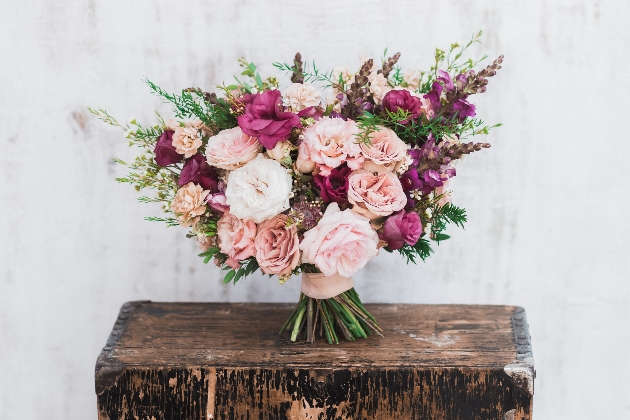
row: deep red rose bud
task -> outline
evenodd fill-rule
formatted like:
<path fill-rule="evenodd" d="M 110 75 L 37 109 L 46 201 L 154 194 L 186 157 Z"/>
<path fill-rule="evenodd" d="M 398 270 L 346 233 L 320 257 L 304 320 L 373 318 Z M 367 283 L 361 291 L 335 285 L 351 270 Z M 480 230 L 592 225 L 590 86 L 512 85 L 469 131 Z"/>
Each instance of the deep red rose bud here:
<path fill-rule="evenodd" d="M 382 103 L 383 107 L 390 112 L 395 113 L 400 109 L 407 111 L 409 114 L 409 118 L 403 121 L 398 121 L 402 124 L 406 124 L 413 120 L 417 119 L 421 113 L 421 103 L 420 98 L 411 95 L 409 91 L 403 89 L 399 90 L 390 90 L 384 97 Z"/>
<path fill-rule="evenodd" d="M 325 176 L 317 175 L 313 176 L 313 180 L 317 189 L 318 190 L 323 201 L 327 203 L 331 202 L 344 203 L 348 203 L 348 196 L 347 196 L 349 184 L 348 178 L 352 172 L 352 170 L 346 166 L 343 167 L 332 169 L 330 175 L 326 177 Z"/>
<path fill-rule="evenodd" d="M 176 150 L 172 143 L 172 138 L 174 131 L 170 130 L 165 130 L 162 134 L 156 143 L 154 151 L 155 155 L 154 159 L 157 165 L 164 167 L 173 164 L 181 162 L 184 156 L 176 152 Z"/>
<path fill-rule="evenodd" d="M 210 166 L 202 155 L 198 153 L 187 160 L 182 170 L 177 184 L 181 187 L 191 182 L 201 185 L 204 190 L 208 190 L 212 193 L 218 192 L 218 178 L 213 167 Z"/>

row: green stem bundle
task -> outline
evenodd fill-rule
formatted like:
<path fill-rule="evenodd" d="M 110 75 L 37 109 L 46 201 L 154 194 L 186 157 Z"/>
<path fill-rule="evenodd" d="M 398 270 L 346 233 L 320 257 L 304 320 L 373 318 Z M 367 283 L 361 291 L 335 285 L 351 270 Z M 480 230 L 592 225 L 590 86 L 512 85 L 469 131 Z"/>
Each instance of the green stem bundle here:
<path fill-rule="evenodd" d="M 291 341 L 296 342 L 305 328 L 306 341 L 314 344 L 318 322 L 320 323 L 319 334 L 321 338 L 324 334 L 329 344 L 339 344 L 338 331 L 348 341 L 353 341 L 357 338 L 367 338 L 373 331 L 382 336 L 382 330 L 374 318 L 363 306 L 354 288 L 328 299 L 315 299 L 302 294 L 296 307 L 280 331 L 280 334 L 286 330 L 291 330 Z"/>

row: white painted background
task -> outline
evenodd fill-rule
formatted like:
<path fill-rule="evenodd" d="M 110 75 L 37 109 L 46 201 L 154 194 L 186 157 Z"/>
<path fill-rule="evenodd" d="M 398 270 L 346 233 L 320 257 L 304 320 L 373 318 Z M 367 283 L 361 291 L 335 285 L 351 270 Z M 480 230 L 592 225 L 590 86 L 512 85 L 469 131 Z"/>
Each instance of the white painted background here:
<path fill-rule="evenodd" d="M 171 92 L 189 86 L 208 88 L 229 79 L 241 54 L 260 64 L 262 74 L 273 74 L 272 61 L 290 60 L 296 51 L 326 67 L 346 63 L 357 66 L 359 52 L 379 56 L 385 46 L 402 53 L 401 65 L 423 68 L 430 66 L 433 47 L 466 40 L 476 29 L 486 30 L 485 43 L 474 53 L 505 54 L 505 67 L 490 84 L 487 94 L 474 98 L 481 118 L 506 124 L 487 138 L 494 146 L 459 165 L 454 201 L 468 209 L 470 221 L 465 231 L 453 230 L 453 236 L 428 263 L 409 267 L 393 255 L 380 255 L 356 279 L 363 299 L 373 302 L 466 303 L 517 304 L 527 308 L 537 370 L 535 412 L 537 419 L 630 419 L 630 324 L 628 183 L 630 144 L 628 134 L 629 3 L 625 1 L 534 0 L 526 1 L 320 1 L 312 2 L 80 0 L 1 0 L 0 27 L 0 419 L 88 419 L 96 417 L 92 369 L 123 301 L 142 299 L 190 301 L 294 301 L 298 295 L 298 280 L 282 286 L 259 276 L 227 288 L 220 284 L 218 270 L 201 265 L 193 242 L 184 238 L 184 231 L 142 221 L 143 216 L 158 213 L 157 207 L 135 204 L 136 192 L 113 181 L 125 171 L 109 162 L 113 156 L 128 158 L 133 155 L 120 133 L 87 115 L 86 106 L 102 106 L 123 120 L 132 115 L 150 124 L 154 107 L 168 111 L 139 81 L 145 75 Z"/>

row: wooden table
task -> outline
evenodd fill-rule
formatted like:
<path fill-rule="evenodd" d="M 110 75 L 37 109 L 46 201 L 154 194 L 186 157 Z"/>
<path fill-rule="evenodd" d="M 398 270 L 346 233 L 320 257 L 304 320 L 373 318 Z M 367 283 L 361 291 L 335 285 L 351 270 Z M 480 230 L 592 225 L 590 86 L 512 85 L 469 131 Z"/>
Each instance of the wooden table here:
<path fill-rule="evenodd" d="M 225 303 L 155 303 L 146 301 L 125 303 L 96 365 L 96 387 L 99 419 L 174 419 L 199 420 L 222 419 L 433 419 L 532 419 L 534 369 L 529 335 L 524 309 L 512 306 L 379 304 L 366 306 L 383 327 L 385 338 L 374 336 L 359 341 L 328 345 L 323 338 L 312 344 L 290 342 L 288 333 L 279 336 L 278 331 L 292 310 L 293 304 Z"/>

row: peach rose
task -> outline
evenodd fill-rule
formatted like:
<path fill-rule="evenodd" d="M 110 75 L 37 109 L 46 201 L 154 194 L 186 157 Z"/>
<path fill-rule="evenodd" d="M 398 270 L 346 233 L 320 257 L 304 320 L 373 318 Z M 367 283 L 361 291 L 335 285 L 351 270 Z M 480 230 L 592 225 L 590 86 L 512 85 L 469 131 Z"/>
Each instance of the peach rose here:
<path fill-rule="evenodd" d="M 199 221 L 200 216 L 204 214 L 207 208 L 205 202 L 206 198 L 210 191 L 205 190 L 199 185 L 190 182 L 178 190 L 173 200 L 170 205 L 171 210 L 176 214 L 181 226 L 188 227 L 195 225 Z"/>
<path fill-rule="evenodd" d="M 249 136 L 242 131 L 240 126 L 221 131 L 215 136 L 208 138 L 208 146 L 206 146 L 206 159 L 211 166 L 232 171 L 239 168 L 257 156 L 262 150 L 262 146 L 256 137 Z"/>
<path fill-rule="evenodd" d="M 282 277 L 286 277 L 290 276 L 293 270 L 298 264 L 300 259 L 299 243 L 296 226 L 287 227 L 288 216 L 281 214 L 258 225 L 258 232 L 255 239 L 256 259 L 262 271 L 267 274 L 274 274 Z"/>
<path fill-rule="evenodd" d="M 329 176 L 332 169 L 337 167 L 346 162 L 351 169 L 359 169 L 364 160 L 359 146 L 356 142 L 355 136 L 359 132 L 355 121 L 324 117 L 303 131 L 304 138 L 298 149 L 298 170 L 303 173 L 307 173 L 308 169 L 318 167 L 322 176 Z M 315 165 L 307 164 L 312 161 Z"/>
<path fill-rule="evenodd" d="M 239 261 L 247 259 L 255 254 L 255 249 L 254 240 L 256 236 L 256 224 L 250 220 L 242 220 L 226 212 L 217 222 L 217 232 L 218 244 L 220 251 L 230 257 L 226 260 L 226 264 L 235 269 L 240 268 Z"/>
<path fill-rule="evenodd" d="M 322 218 L 315 228 L 305 232 L 300 248 L 303 252 L 302 262 L 316 265 L 325 276 L 332 276 L 337 273 L 344 277 L 350 277 L 366 264 L 369 260 L 378 254 L 378 247 L 379 240 L 377 232 L 372 228 L 368 219 L 357 214 L 348 209 L 341 212 L 337 203 L 331 203 L 327 208 Z"/>
<path fill-rule="evenodd" d="M 366 159 L 362 166 L 362 169 L 373 172 L 386 171 L 394 171 L 399 163 L 404 161 L 407 154 L 407 146 L 396 134 L 392 129 L 382 127 L 377 131 L 370 133 L 370 144 L 364 143 L 360 143 L 360 147 L 363 155 Z"/>
<path fill-rule="evenodd" d="M 179 123 L 173 120 L 169 120 L 167 123 L 168 128 L 174 131 L 172 138 L 172 144 L 178 154 L 184 155 L 186 159 L 196 154 L 198 149 L 202 144 L 201 138 L 205 131 L 205 127 L 201 121 L 196 119 L 187 123 L 183 126 Z"/>
<path fill-rule="evenodd" d="M 374 173 L 360 170 L 350 175 L 349 180 L 348 199 L 354 206 L 352 210 L 372 220 L 389 215 L 394 212 L 403 209 L 407 203 L 407 199 L 400 182 L 397 176 L 390 172 L 380 172 Z"/>
<path fill-rule="evenodd" d="M 418 89 L 420 81 L 420 77 L 419 72 L 413 69 L 405 69 L 403 72 L 403 80 L 409 90 L 414 91 Z"/>

